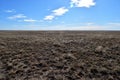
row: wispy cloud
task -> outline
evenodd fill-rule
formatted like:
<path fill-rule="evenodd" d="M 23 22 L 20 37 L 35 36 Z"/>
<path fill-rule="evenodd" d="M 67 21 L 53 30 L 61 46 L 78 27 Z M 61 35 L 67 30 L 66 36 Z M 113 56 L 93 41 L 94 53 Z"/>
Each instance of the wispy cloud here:
<path fill-rule="evenodd" d="M 51 11 L 53 12 L 53 15 L 58 16 L 60 16 L 66 13 L 67 11 L 68 13 L 68 9 L 64 8 L 66 7 L 63 7 L 59 8 L 55 10 Z"/>
<path fill-rule="evenodd" d="M 74 29 L 74 27 L 70 29 L 77 30 L 104 30 L 103 26 L 99 26 L 93 25 L 91 26 L 84 26 L 76 27 Z"/>
<path fill-rule="evenodd" d="M 6 13 L 11 13 L 16 12 L 15 9 L 8 9 L 10 10 L 5 10 Z"/>
<path fill-rule="evenodd" d="M 92 23 L 88 24 L 90 23 L 83 23 L 80 25 L 75 25 L 77 24 L 73 25 L 75 24 L 69 24 L 69 28 L 68 25 L 64 24 L 66 25 L 58 26 L 60 25 L 56 26 L 58 25 L 54 26 L 54 29 L 59 30 L 107 30 L 109 27 L 108 26 L 98 25 Z"/>
<path fill-rule="evenodd" d="M 15 20 L 19 22 L 30 22 L 28 23 L 37 22 L 42 22 L 42 20 L 38 20 L 30 18 L 29 19 L 26 15 L 22 14 L 18 14 L 8 17 L 8 19 L 13 20 Z"/>
<path fill-rule="evenodd" d="M 54 25 L 50 27 L 49 25 L 45 24 L 41 25 L 37 24 L 32 24 L 24 25 L 26 24 L 20 25 L 16 25 L 12 26 L 16 28 L 13 28 L 15 29 L 18 28 L 16 29 L 23 30 L 113 30 L 117 31 L 120 30 L 120 28 L 117 26 L 110 26 L 110 25 L 106 23 L 105 25 L 100 25 L 93 23 L 95 24 L 87 25 L 87 23 L 81 23 L 83 24 L 79 23 L 82 25 L 70 24 L 69 23 L 69 27 L 67 24 L 61 25 Z"/>
<path fill-rule="evenodd" d="M 70 9 L 73 7 L 83 7 L 90 8 L 91 6 L 95 6 L 96 2 L 95 4 L 94 0 L 71 0 L 70 2 L 70 6 L 71 8 L 67 8 L 63 7 L 56 9 L 51 12 L 53 13 L 44 17 L 44 20 L 52 20 L 57 16 L 61 16 L 65 14 L 65 13 L 69 11 L 69 9 Z"/>
<path fill-rule="evenodd" d="M 27 22 L 31 22 L 29 23 L 36 22 L 37 22 L 37 20 L 31 19 L 25 19 L 22 21 Z"/>
<path fill-rule="evenodd" d="M 45 16 L 44 20 L 52 20 L 53 19 L 57 16 L 61 16 L 65 14 L 65 13 L 69 11 L 67 8 L 63 7 L 56 9 L 51 12 L 53 13 L 47 16 Z"/>
<path fill-rule="evenodd" d="M 70 5 L 71 3 L 71 7 L 84 7 L 88 8 L 95 5 L 96 3 L 95 4 L 94 0 L 71 0 Z"/>
<path fill-rule="evenodd" d="M 98 26 L 94 25 L 90 26 L 76 26 L 72 27 L 74 26 L 69 26 L 69 27 L 65 25 L 55 25 L 57 26 L 53 26 L 48 29 L 51 30 L 108 30 L 104 27 L 106 26 Z"/>
<path fill-rule="evenodd" d="M 28 17 L 23 14 L 16 14 L 18 15 L 14 15 L 7 18 L 10 19 L 18 19 L 24 18 Z"/>
<path fill-rule="evenodd" d="M 51 20 L 56 16 L 52 15 L 47 15 L 49 16 L 45 16 L 44 20 Z"/>
<path fill-rule="evenodd" d="M 120 28 L 120 23 L 118 22 L 119 23 L 111 22 L 107 24 L 110 24 L 108 25 L 115 26 L 119 26 Z"/>

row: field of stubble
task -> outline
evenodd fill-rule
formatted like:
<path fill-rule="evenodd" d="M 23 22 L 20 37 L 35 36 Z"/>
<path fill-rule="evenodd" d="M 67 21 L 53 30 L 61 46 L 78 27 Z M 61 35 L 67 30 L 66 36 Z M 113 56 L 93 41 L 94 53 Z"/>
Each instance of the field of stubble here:
<path fill-rule="evenodd" d="M 0 80 L 120 80 L 120 31 L 116 32 L 110 31 L 112 32 L 98 31 L 100 32 L 80 31 L 0 31 Z"/>

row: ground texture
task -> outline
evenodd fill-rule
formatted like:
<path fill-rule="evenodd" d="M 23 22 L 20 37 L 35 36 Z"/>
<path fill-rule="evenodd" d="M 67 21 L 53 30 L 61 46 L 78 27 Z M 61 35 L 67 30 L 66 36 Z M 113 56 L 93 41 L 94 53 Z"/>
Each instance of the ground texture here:
<path fill-rule="evenodd" d="M 81 31 L 0 31 L 0 80 L 120 80 L 120 32 L 107 32 L 103 31 L 95 32 L 85 31 L 87 32 Z"/>

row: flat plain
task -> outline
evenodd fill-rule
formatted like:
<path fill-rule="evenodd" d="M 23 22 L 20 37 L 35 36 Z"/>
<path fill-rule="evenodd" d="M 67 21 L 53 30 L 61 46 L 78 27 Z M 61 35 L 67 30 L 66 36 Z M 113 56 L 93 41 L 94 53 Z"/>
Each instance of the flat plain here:
<path fill-rule="evenodd" d="M 0 80 L 120 80 L 120 31 L 0 31 Z"/>

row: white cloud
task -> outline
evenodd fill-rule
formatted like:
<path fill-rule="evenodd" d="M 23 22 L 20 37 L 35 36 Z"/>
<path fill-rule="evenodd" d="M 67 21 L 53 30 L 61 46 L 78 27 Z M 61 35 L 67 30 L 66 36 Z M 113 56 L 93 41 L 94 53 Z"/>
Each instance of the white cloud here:
<path fill-rule="evenodd" d="M 16 14 L 18 15 L 14 15 L 7 18 L 10 19 L 16 19 L 24 18 L 28 17 L 23 14 Z"/>
<path fill-rule="evenodd" d="M 71 27 L 65 26 L 61 26 L 63 27 L 59 26 L 58 26 L 54 29 L 59 30 L 102 30 L 106 29 L 102 26 L 79 26 L 73 27 L 69 26 Z"/>
<path fill-rule="evenodd" d="M 13 9 L 9 10 L 5 10 L 6 13 L 10 13 L 17 12 Z"/>
<path fill-rule="evenodd" d="M 67 8 L 63 7 L 53 10 L 51 15 L 45 16 L 44 20 L 52 20 L 57 16 L 61 16 L 65 14 L 65 13 L 69 11 Z"/>
<path fill-rule="evenodd" d="M 95 5 L 96 3 L 95 4 L 94 0 L 71 0 L 70 2 L 71 6 L 70 4 L 71 8 L 74 7 L 84 7 L 88 8 Z M 65 13 L 69 11 L 70 8 L 61 7 L 57 9 L 56 9 L 51 12 L 53 13 L 47 16 L 45 16 L 44 20 L 52 20 L 57 16 L 61 16 L 65 14 Z"/>
<path fill-rule="evenodd" d="M 53 12 L 53 15 L 58 16 L 60 16 L 66 13 L 67 11 L 68 13 L 68 9 L 67 9 L 63 7 L 59 8 L 55 10 L 51 11 Z"/>
<path fill-rule="evenodd" d="M 104 29 L 103 26 L 81 26 L 79 27 L 74 28 L 72 29 L 83 30 L 103 30 Z"/>
<path fill-rule="evenodd" d="M 119 26 L 120 28 L 120 23 L 110 22 L 112 23 L 108 23 L 109 25 L 114 26 Z"/>
<path fill-rule="evenodd" d="M 46 16 L 45 16 L 44 20 L 51 20 L 56 16 L 50 15 Z"/>
<path fill-rule="evenodd" d="M 25 19 L 22 21 L 27 22 L 36 22 L 38 20 L 29 19 Z"/>
<path fill-rule="evenodd" d="M 95 5 L 96 3 L 95 4 L 94 0 L 71 0 L 71 4 L 70 2 L 72 8 L 73 7 L 84 7 L 88 8 Z"/>
<path fill-rule="evenodd" d="M 69 26 L 65 24 L 61 25 L 56 25 L 50 26 L 46 24 L 42 25 L 36 24 L 38 25 L 34 24 L 29 24 L 23 25 L 25 24 L 21 25 L 16 25 L 12 24 L 14 25 L 10 25 L 14 27 L 14 29 L 21 30 L 110 30 L 119 31 L 120 29 L 118 26 L 110 26 L 110 25 L 106 23 L 105 25 L 99 25 L 95 24 L 87 26 L 86 24 L 84 25 L 77 25 L 77 27 L 75 23 L 75 25 L 73 24 L 70 25 L 69 23 Z"/>
<path fill-rule="evenodd" d="M 15 20 L 19 22 L 31 22 L 29 23 L 36 22 L 44 22 L 41 20 L 37 20 L 30 18 L 29 18 L 23 14 L 18 14 L 8 17 L 8 19 L 13 20 Z"/>
<path fill-rule="evenodd" d="M 98 26 L 95 25 L 91 26 L 74 26 L 76 27 L 68 26 L 70 27 L 66 26 L 53 26 L 55 27 L 51 29 L 56 30 L 104 30 L 106 29 L 102 26 Z"/>

